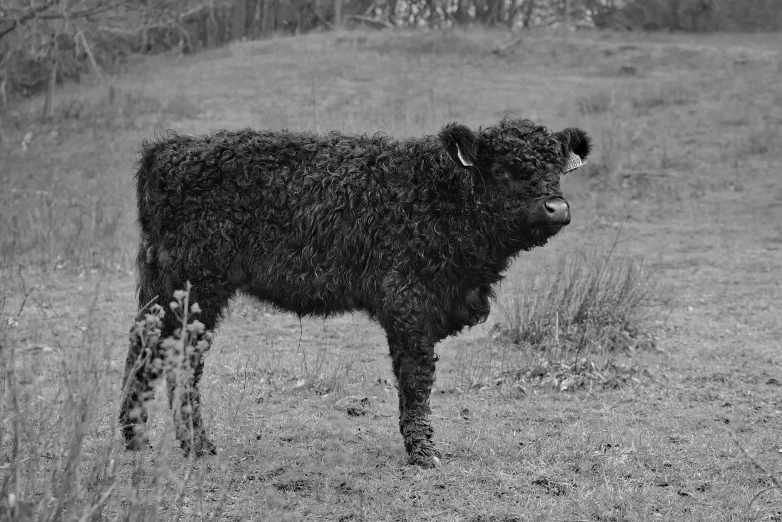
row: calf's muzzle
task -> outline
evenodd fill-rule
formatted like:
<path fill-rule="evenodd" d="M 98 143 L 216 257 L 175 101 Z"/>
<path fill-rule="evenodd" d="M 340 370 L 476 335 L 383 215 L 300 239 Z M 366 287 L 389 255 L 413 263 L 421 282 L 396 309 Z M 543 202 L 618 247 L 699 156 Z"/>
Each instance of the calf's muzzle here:
<path fill-rule="evenodd" d="M 545 215 L 550 224 L 555 225 L 564 226 L 570 223 L 571 219 L 569 204 L 562 198 L 553 198 L 548 200 L 544 203 L 545 211 Z"/>

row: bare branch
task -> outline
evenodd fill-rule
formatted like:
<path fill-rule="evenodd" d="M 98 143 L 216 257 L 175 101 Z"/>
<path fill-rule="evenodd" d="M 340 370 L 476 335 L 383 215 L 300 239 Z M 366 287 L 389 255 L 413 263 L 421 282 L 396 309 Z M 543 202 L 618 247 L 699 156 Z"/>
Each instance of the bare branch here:
<path fill-rule="evenodd" d="M 350 20 L 354 20 L 363 22 L 369 25 L 374 25 L 379 26 L 382 28 L 393 28 L 394 26 L 388 22 L 384 20 L 360 15 L 349 15 L 344 17 L 345 19 Z"/>
<path fill-rule="evenodd" d="M 0 19 L 0 39 L 14 30 L 18 27 L 37 17 L 38 14 L 43 12 L 54 6 L 57 0 L 47 0 L 45 3 L 37 7 L 30 4 L 30 6 L 26 11 L 22 13 L 11 11 L 11 17 L 6 19 Z M 2 26 L 6 23 L 6 27 Z"/>
<path fill-rule="evenodd" d="M 181 22 L 185 22 L 192 17 L 198 14 L 202 11 L 208 9 L 209 6 L 206 4 L 198 6 L 178 15 L 178 20 Z"/>
<path fill-rule="evenodd" d="M 317 11 L 314 6 L 310 3 L 306 5 L 309 9 L 319 21 L 329 29 L 333 29 L 333 24 L 327 20 L 319 13 Z"/>
<path fill-rule="evenodd" d="M 103 80 L 103 77 L 93 53 L 83 32 L 81 29 L 77 29 L 76 37 L 80 37 L 82 44 L 92 66 L 94 73 L 96 73 L 101 81 Z"/>
<path fill-rule="evenodd" d="M 109 11 L 127 2 L 129 0 L 116 0 L 116 1 L 103 5 L 102 2 L 95 6 L 74 12 L 68 14 L 68 18 L 72 19 L 88 17 Z M 50 19 L 60 19 L 64 18 L 63 13 L 47 13 L 36 16 L 37 18 L 45 20 Z"/>
<path fill-rule="evenodd" d="M 36 6 L 30 2 L 27 9 L 23 10 L 9 10 L 10 15 L 4 18 L 0 18 L 0 39 L 11 32 L 34 19 L 44 20 L 69 19 L 81 18 L 93 16 L 113 9 L 127 2 L 129 0 L 113 0 L 115 1 L 102 0 L 98 1 L 94 6 L 77 11 L 67 13 L 64 6 L 62 12 L 48 12 L 58 4 L 58 0 L 46 0 L 43 4 Z"/>

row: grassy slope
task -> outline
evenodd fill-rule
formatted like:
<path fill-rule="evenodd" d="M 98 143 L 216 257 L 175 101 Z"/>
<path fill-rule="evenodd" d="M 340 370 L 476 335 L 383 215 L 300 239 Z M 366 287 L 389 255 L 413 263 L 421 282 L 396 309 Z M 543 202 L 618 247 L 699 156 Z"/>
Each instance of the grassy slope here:
<path fill-rule="evenodd" d="M 225 518 L 262 520 L 287 514 L 331 520 L 427 520 L 776 520 L 782 515 L 782 493 L 767 491 L 748 509 L 751 498 L 771 483 L 744 456 L 728 434 L 733 429 L 749 453 L 770 470 L 782 466 L 781 338 L 782 192 L 778 184 L 782 92 L 779 60 L 770 39 L 729 40 L 684 38 L 669 42 L 578 36 L 568 43 L 533 34 L 501 57 L 488 53 L 503 34 L 345 34 L 243 44 L 184 59 L 158 58 L 134 66 L 131 73 L 116 79 L 113 98 L 106 87 L 67 90 L 81 116 L 54 127 L 36 127 L 29 150 L 4 145 L 0 237 L 5 264 L 40 262 L 61 271 L 27 270 L 25 283 L 40 285 L 19 319 L 20 385 L 31 394 L 39 447 L 57 443 L 49 431 L 65 384 L 59 361 L 107 346 L 105 369 L 90 396 L 97 406 L 84 458 L 85 471 L 118 442 L 106 440 L 116 407 L 126 333 L 133 310 L 132 256 L 134 247 L 132 173 L 135 146 L 161 122 L 186 132 L 242 126 L 414 134 L 431 133 L 451 119 L 478 126 L 508 113 L 531 116 L 554 128 L 579 124 L 595 135 L 597 151 L 589 169 L 563 181 L 574 212 L 574 223 L 546 248 L 523 256 L 512 268 L 489 324 L 442 343 L 433 411 L 445 465 L 431 472 L 406 467 L 396 420 L 396 400 L 382 331 L 361 316 L 299 321 L 240 299 L 219 333 L 208 362 L 203 389 L 209 428 L 222 453 L 190 466 L 159 437 L 171 426 L 163 402 L 154 418 L 156 452 L 139 456 L 116 452 L 121 485 L 104 512 L 108 515 L 133 503 L 134 491 L 153 507 L 156 494 L 165 497 L 160 516 L 209 514 L 224 500 Z M 492 357 L 524 358 L 492 343 L 488 327 L 498 319 L 528 266 L 547 263 L 579 247 L 610 244 L 624 215 L 620 253 L 645 257 L 675 291 L 673 309 L 659 331 L 661 351 L 634 356 L 651 375 L 620 389 L 559 393 L 488 386 L 480 369 Z M 366 416 L 349 417 L 336 404 L 346 394 L 372 397 Z M 80 340 L 78 326 L 100 324 L 104 341 Z M 159 493 L 151 486 L 161 462 L 171 471 Z M 18 276 L 9 285 L 9 311 L 19 308 Z M 32 472 L 28 495 L 45 481 L 45 466 Z M 66 268 L 101 267 L 78 277 Z M 17 145 L 28 127 L 9 133 Z M 97 296 L 92 320 L 87 312 L 90 296 Z M 176 482 L 189 472 L 181 498 Z M 636 66 L 635 74 L 621 74 L 621 65 Z"/>

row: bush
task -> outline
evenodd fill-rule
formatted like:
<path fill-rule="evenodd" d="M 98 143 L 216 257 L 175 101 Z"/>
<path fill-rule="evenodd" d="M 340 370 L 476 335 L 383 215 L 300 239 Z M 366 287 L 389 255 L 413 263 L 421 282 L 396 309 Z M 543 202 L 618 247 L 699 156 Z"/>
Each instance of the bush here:
<path fill-rule="evenodd" d="M 634 259 L 616 259 L 613 250 L 604 255 L 596 251 L 579 252 L 563 258 L 553 270 L 534 269 L 523 279 L 521 291 L 512 298 L 505 310 L 505 323 L 500 326 L 500 338 L 511 343 L 530 346 L 539 351 L 548 353 L 550 358 L 612 353 L 618 351 L 654 347 L 654 340 L 647 330 L 662 301 L 658 291 L 659 286 L 653 272 L 644 263 Z"/>
<path fill-rule="evenodd" d="M 615 388 L 638 380 L 648 372 L 634 364 L 619 363 L 619 355 L 655 348 L 657 342 L 650 328 L 665 302 L 654 272 L 638 259 L 616 259 L 613 248 L 606 255 L 594 250 L 577 252 L 562 259 L 553 269 L 547 266 L 545 270 L 535 267 L 521 279 L 521 286 L 503 309 L 504 321 L 494 326 L 494 339 L 507 346 L 517 346 L 517 355 L 503 355 L 499 372 L 490 373 L 492 381 L 526 393 L 527 386 L 564 391 L 598 388 Z"/>

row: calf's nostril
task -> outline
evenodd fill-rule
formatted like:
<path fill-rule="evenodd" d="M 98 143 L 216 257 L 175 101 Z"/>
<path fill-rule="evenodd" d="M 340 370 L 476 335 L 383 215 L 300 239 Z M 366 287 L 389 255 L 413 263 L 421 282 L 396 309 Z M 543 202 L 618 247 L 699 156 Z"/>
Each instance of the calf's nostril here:
<path fill-rule="evenodd" d="M 569 208 L 567 202 L 561 199 L 555 199 L 544 202 L 544 205 L 549 219 L 556 222 L 561 222 L 566 224 L 570 221 Z"/>
<path fill-rule="evenodd" d="M 548 201 L 544 204 L 546 208 L 549 213 L 567 213 L 568 209 L 568 204 L 561 200 L 559 201 Z"/>

